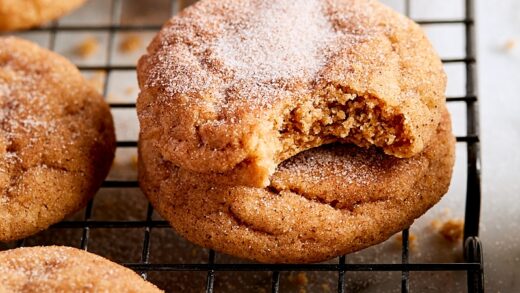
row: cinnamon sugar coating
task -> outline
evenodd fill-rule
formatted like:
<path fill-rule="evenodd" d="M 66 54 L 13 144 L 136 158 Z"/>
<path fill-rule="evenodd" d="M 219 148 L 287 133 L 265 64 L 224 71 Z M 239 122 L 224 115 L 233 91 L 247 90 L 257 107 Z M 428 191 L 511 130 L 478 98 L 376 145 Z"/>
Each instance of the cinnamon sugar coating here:
<path fill-rule="evenodd" d="M 139 60 L 138 74 L 141 91 L 137 105 L 142 137 L 154 143 L 164 158 L 176 166 L 197 172 L 219 174 L 231 185 L 265 187 L 278 164 L 304 150 L 337 141 L 365 147 L 376 146 L 397 157 L 411 157 L 421 152 L 435 133 L 444 103 L 445 77 L 441 61 L 418 25 L 376 1 L 364 0 L 297 0 L 293 1 L 227 0 L 202 0 L 167 22 L 148 48 L 148 53 Z"/>
<path fill-rule="evenodd" d="M 0 31 L 8 31 L 26 29 L 43 24 L 48 21 L 58 18 L 75 9 L 82 5 L 87 0 L 0 0 Z"/>
<path fill-rule="evenodd" d="M 258 188 L 211 183 L 205 174 L 195 173 L 175 166 L 165 160 L 152 140 L 140 140 L 139 178 L 141 187 L 157 211 L 168 220 L 177 232 L 196 244 L 236 256 L 262 262 L 293 263 L 319 262 L 368 247 L 381 242 L 410 225 L 418 217 L 439 201 L 448 190 L 454 162 L 455 140 L 452 134 L 449 115 L 446 110 L 431 143 L 419 154 L 411 158 L 403 159 L 384 154 L 375 148 L 365 149 L 350 145 L 333 144 L 305 151 L 280 164 L 271 179 L 271 185 L 266 188 Z"/>
<path fill-rule="evenodd" d="M 131 292 L 159 293 L 163 291 L 143 279 L 133 271 L 101 257 L 75 248 L 54 246 L 47 247 L 33 247 L 21 248 L 0 252 L 0 292 L 22 293 L 35 292 Z"/>
<path fill-rule="evenodd" d="M 98 189 L 109 171 L 115 150 L 115 137 L 112 117 L 108 106 L 94 88 L 82 76 L 76 67 L 64 58 L 27 41 L 12 37 L 0 38 L 0 241 L 10 241 L 23 238 L 38 232 L 59 221 L 82 208 Z"/>

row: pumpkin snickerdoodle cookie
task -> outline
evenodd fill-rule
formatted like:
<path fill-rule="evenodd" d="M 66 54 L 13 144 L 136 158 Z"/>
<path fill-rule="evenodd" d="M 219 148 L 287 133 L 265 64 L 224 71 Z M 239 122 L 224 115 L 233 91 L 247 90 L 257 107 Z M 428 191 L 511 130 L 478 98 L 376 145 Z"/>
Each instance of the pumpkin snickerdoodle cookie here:
<path fill-rule="evenodd" d="M 87 0 L 0 0 L 0 31 L 7 31 L 25 29 L 40 25 L 46 22 L 60 17 L 82 5 Z"/>
<path fill-rule="evenodd" d="M 446 192 L 450 182 L 454 160 L 455 139 L 452 134 L 449 115 L 445 109 L 442 118 L 431 141 L 423 151 L 414 157 L 405 159 L 387 155 L 374 148 L 366 149 L 351 145 L 329 145 L 302 152 L 279 165 L 267 188 L 258 188 L 210 183 L 205 175 L 177 167 L 165 159 L 152 140 L 141 140 L 139 148 L 140 180 L 141 187 L 157 211 L 168 220 L 177 232 L 196 244 L 229 254 L 262 262 L 297 263 L 322 261 L 379 243 L 412 224 L 414 220 L 439 201 Z"/>
<path fill-rule="evenodd" d="M 366 0 L 297 0 L 293 1 L 229 0 L 202 0 L 169 21 L 148 47 L 148 53 L 139 61 L 138 74 L 141 91 L 137 105 L 142 138 L 154 143 L 165 160 L 184 169 L 207 174 L 219 174 L 231 185 L 265 187 L 278 164 L 302 151 L 332 142 L 353 143 L 362 147 L 377 146 L 393 156 L 407 158 L 419 154 L 434 135 L 444 106 L 446 80 L 441 61 L 418 24 L 376 1 Z"/>
<path fill-rule="evenodd" d="M 154 293 L 164 292 L 145 280 L 134 272 L 99 256 L 75 248 L 52 246 L 49 247 L 34 247 L 22 248 L 0 252 L 0 292 L 10 292 L 14 293 L 31 292 L 138 292 Z"/>
<path fill-rule="evenodd" d="M 27 41 L 12 37 L 0 38 L 0 241 L 9 241 L 23 238 L 46 228 L 82 208 L 98 189 L 109 170 L 115 153 L 115 137 L 112 117 L 108 106 L 97 92 L 82 76 L 76 67 L 64 58 Z"/>

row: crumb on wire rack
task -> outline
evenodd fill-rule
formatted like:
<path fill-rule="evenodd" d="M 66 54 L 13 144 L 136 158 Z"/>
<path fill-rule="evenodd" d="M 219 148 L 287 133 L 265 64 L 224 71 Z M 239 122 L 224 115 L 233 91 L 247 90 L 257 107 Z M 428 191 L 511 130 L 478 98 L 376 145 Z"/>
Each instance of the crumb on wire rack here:
<path fill-rule="evenodd" d="M 309 282 L 306 272 L 299 272 L 295 274 L 290 274 L 288 278 L 289 281 L 294 284 L 302 287 L 305 286 L 307 286 Z"/>
<path fill-rule="evenodd" d="M 90 36 L 86 38 L 74 48 L 74 53 L 78 56 L 82 58 L 88 58 L 95 54 L 98 51 L 99 47 L 99 43 L 98 39 L 92 36 Z"/>
<path fill-rule="evenodd" d="M 105 83 L 106 75 L 107 75 L 106 71 L 102 70 L 98 70 L 100 71 L 96 71 L 92 76 L 87 79 L 92 86 L 100 93 L 103 93 Z"/>
<path fill-rule="evenodd" d="M 331 292 L 332 292 L 331 286 L 327 283 L 322 283 L 321 286 L 322 292 L 326 293 Z"/>
<path fill-rule="evenodd" d="M 131 95 L 136 91 L 135 87 L 131 86 L 130 86 L 126 88 L 125 87 L 124 93 L 127 95 Z"/>
<path fill-rule="evenodd" d="M 409 231 L 408 241 L 408 245 L 410 250 L 415 250 L 413 249 L 417 248 L 417 237 L 414 233 L 410 232 Z M 395 243 L 400 246 L 402 243 L 403 238 L 402 233 L 397 234 L 395 238 Z"/>
<path fill-rule="evenodd" d="M 506 41 L 503 45 L 502 49 L 507 52 L 511 51 L 516 48 L 518 44 L 518 40 L 514 38 L 510 38 L 506 40 Z"/>
<path fill-rule="evenodd" d="M 141 37 L 138 35 L 134 34 L 130 34 L 130 35 L 125 36 L 121 41 L 119 45 L 119 52 L 127 54 L 132 53 L 138 50 L 142 47 L 143 42 Z"/>
<path fill-rule="evenodd" d="M 462 240 L 463 236 L 464 226 L 464 221 L 460 219 L 451 219 L 446 221 L 440 226 L 440 228 L 438 231 L 442 237 L 443 236 L 447 241 L 454 243 L 458 242 L 458 241 Z"/>
<path fill-rule="evenodd" d="M 131 164 L 132 168 L 137 169 L 138 163 L 138 156 L 136 155 L 132 155 L 131 158 Z"/>

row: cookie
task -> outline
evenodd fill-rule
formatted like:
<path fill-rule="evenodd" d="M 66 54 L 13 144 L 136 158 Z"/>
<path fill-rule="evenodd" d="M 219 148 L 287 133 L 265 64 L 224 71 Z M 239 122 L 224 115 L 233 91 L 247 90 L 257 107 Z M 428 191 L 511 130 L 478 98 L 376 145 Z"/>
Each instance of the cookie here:
<path fill-rule="evenodd" d="M 0 0 L 0 31 L 8 31 L 26 29 L 40 25 L 60 17 L 81 6 L 86 0 Z"/>
<path fill-rule="evenodd" d="M 85 206 L 87 202 L 96 192 L 109 171 L 115 152 L 115 137 L 112 117 L 108 106 L 94 88 L 82 76 L 76 67 L 64 58 L 27 41 L 11 37 L 0 39 L 0 241 L 9 241 L 23 238 L 44 229 Z"/>
<path fill-rule="evenodd" d="M 141 187 L 157 211 L 170 222 L 177 232 L 196 244 L 228 254 L 261 262 L 290 263 L 319 262 L 382 242 L 397 232 L 410 226 L 414 220 L 435 204 L 448 190 L 454 162 L 455 139 L 452 134 L 449 116 L 446 111 L 431 143 L 419 154 L 411 158 L 404 159 L 384 154 L 376 148 L 365 149 L 351 145 L 333 144 L 305 151 L 282 163 L 271 178 L 271 185 L 265 189 L 241 186 L 218 185 L 208 182 L 204 176 L 175 166 L 163 158 L 153 141 L 140 140 L 139 178 Z"/>
<path fill-rule="evenodd" d="M 147 282 L 134 272 L 99 256 L 75 248 L 54 246 L 38 247 L 22 248 L 0 252 L 0 292 L 120 292 L 164 292 L 153 285 Z"/>
<path fill-rule="evenodd" d="M 137 104 L 142 138 L 155 142 L 164 159 L 181 168 L 202 173 L 219 173 L 232 185 L 265 187 L 278 164 L 304 150 L 334 142 L 353 143 L 362 147 L 376 146 L 397 157 L 411 157 L 419 153 L 434 135 L 444 106 L 446 81 L 441 61 L 418 25 L 376 1 L 362 0 L 297 0 L 293 1 L 229 0 L 203 0 L 185 10 L 166 24 L 149 46 L 147 54 L 139 60 L 138 75 L 141 92 Z"/>

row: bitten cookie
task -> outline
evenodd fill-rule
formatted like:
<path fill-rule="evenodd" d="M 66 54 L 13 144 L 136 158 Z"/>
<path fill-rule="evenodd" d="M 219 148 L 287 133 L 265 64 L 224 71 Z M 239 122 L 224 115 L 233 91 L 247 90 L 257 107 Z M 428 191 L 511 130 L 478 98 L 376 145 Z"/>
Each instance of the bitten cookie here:
<path fill-rule="evenodd" d="M 46 22 L 60 17 L 82 5 L 86 0 L 0 0 L 0 31 L 7 31 L 25 29 L 40 25 Z"/>
<path fill-rule="evenodd" d="M 148 53 L 139 60 L 138 74 L 141 91 L 137 105 L 142 138 L 154 142 L 164 159 L 181 168 L 202 173 L 220 173 L 232 185 L 266 187 L 277 164 L 304 150 L 337 141 L 365 147 L 376 146 L 397 157 L 410 157 L 421 152 L 434 134 L 444 106 L 446 78 L 441 62 L 419 25 L 376 1 L 364 0 L 297 0 L 293 1 L 231 0 L 202 0 L 169 21 L 148 47 Z"/>
<path fill-rule="evenodd" d="M 129 292 L 164 292 L 145 280 L 131 270 L 121 266 L 101 257 L 78 249 L 67 247 L 50 246 L 48 247 L 36 247 L 22 248 L 0 252 L 0 292 L 20 293 L 25 292 Z"/>
<path fill-rule="evenodd" d="M 430 144 L 419 154 L 409 159 L 402 159 L 387 155 L 373 148 L 365 149 L 350 145 L 328 145 L 303 152 L 282 163 L 272 177 L 268 188 L 234 187 L 209 183 L 204 176 L 176 167 L 164 159 L 152 141 L 140 140 L 140 183 L 143 190 L 157 211 L 170 222 L 177 232 L 196 244 L 229 254 L 262 262 L 291 263 L 319 262 L 382 242 L 397 232 L 410 226 L 413 221 L 440 200 L 449 187 L 454 161 L 455 140 L 452 134 L 449 116 L 446 112 Z"/>
<path fill-rule="evenodd" d="M 24 40 L 9 37 L 0 39 L 0 241 L 9 241 L 23 238 L 44 229 L 82 208 L 98 189 L 109 170 L 115 153 L 115 137 L 112 117 L 108 106 L 97 92 L 82 76 L 76 67 L 64 58 Z"/>

